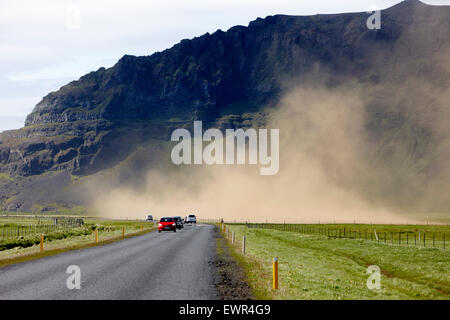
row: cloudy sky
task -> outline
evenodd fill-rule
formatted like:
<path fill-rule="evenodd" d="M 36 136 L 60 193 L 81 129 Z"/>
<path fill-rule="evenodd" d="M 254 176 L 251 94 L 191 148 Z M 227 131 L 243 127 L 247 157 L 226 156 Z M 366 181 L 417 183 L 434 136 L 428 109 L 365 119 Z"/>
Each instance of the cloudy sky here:
<path fill-rule="evenodd" d="M 182 39 L 189 38 L 219 29 L 226 30 L 235 25 L 246 25 L 256 18 L 276 14 L 307 15 L 319 13 L 332 13 L 366 11 L 386 8 L 396 4 L 400 0 L 220 0 L 48 0 L 0 0 L 0 131 L 22 127 L 26 116 L 41 99 L 46 94 L 57 89 L 68 82 L 102 66 L 111 67 L 123 54 L 146 55 L 168 48 Z M 430 4 L 449 4 L 450 0 L 426 0 Z"/>

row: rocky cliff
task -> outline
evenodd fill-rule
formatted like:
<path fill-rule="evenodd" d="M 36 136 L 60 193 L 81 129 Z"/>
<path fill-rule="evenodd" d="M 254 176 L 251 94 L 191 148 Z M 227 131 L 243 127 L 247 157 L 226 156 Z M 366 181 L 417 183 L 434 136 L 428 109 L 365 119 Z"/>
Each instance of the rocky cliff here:
<path fill-rule="evenodd" d="M 17 210 L 29 209 L 34 203 L 24 200 L 23 190 L 33 193 L 26 181 L 50 173 L 57 175 L 65 174 L 81 176 L 91 175 L 113 167 L 151 140 L 166 141 L 174 127 L 186 126 L 194 120 L 202 120 L 208 124 L 224 127 L 245 126 L 252 122 L 264 123 L 264 108 L 276 105 L 282 93 L 291 86 L 309 82 L 318 69 L 327 74 L 326 85 L 333 86 L 348 78 L 368 86 L 375 86 L 381 82 L 400 83 L 407 78 L 420 78 L 432 85 L 449 88 L 449 72 L 436 59 L 436 55 L 447 48 L 450 34 L 450 7 L 429 6 L 415 0 L 403 2 L 382 12 L 382 29 L 370 30 L 366 27 L 367 13 L 306 16 L 275 15 L 253 21 L 247 26 L 236 26 L 225 32 L 220 30 L 189 40 L 183 40 L 168 50 L 141 57 L 125 55 L 110 69 L 101 68 L 82 77 L 45 96 L 26 119 L 25 128 L 0 133 L 0 171 L 4 174 L 2 193 L 4 209 Z M 386 139 L 385 133 L 393 127 L 401 127 L 409 121 L 407 116 L 386 111 L 386 106 L 402 103 L 384 96 L 372 100 L 370 104 L 372 118 L 367 125 L 376 137 Z M 46 201 L 44 195 L 33 202 Z M 422 137 L 429 134 L 423 129 Z M 20 187 L 12 187 L 19 181 Z"/>

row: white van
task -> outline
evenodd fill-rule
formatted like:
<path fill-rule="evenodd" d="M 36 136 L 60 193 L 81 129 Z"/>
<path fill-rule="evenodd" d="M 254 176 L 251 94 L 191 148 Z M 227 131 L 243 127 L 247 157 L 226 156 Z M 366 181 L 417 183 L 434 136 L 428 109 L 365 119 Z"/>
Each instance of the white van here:
<path fill-rule="evenodd" d="M 195 225 L 197 220 L 195 215 L 193 214 L 189 214 L 191 215 L 186 216 L 184 223 L 187 224 L 194 223 Z"/>

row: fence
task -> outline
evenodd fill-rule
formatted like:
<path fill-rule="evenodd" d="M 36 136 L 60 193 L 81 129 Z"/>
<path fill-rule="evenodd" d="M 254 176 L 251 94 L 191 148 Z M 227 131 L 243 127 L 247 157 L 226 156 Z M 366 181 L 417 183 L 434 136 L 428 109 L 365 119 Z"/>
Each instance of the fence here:
<path fill-rule="evenodd" d="M 65 217 L 42 217 L 6 216 L 4 217 L 0 217 L 0 239 L 11 239 L 29 236 L 38 234 L 47 233 L 74 228 L 80 227 L 84 225 L 84 219 Z"/>
<path fill-rule="evenodd" d="M 223 220 L 220 219 L 208 218 L 199 218 L 198 217 L 197 222 L 204 223 L 219 223 Z"/>
<path fill-rule="evenodd" d="M 288 224 L 249 223 L 238 223 L 234 225 L 244 225 L 251 229 L 268 229 L 280 231 L 292 232 L 323 236 L 328 238 L 341 239 L 355 239 L 369 241 L 376 241 L 377 243 L 381 243 L 393 245 L 400 245 L 428 247 L 432 247 L 446 249 L 446 235 L 444 232 L 440 233 L 436 233 L 417 230 L 418 231 L 405 231 L 397 232 L 381 231 L 377 232 L 375 228 L 371 231 L 365 230 L 356 230 L 343 227 L 321 227 L 316 225 Z"/>

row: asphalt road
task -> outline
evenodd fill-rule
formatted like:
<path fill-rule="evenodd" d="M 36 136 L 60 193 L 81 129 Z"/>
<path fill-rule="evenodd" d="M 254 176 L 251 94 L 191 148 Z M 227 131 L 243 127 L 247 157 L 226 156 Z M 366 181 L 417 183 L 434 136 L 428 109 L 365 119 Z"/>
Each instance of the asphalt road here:
<path fill-rule="evenodd" d="M 40 259 L 0 268 L 0 299 L 166 299 L 219 299 L 214 284 L 214 267 L 213 263 L 215 248 L 214 227 L 209 225 L 198 225 L 188 226 L 176 232 L 151 233 L 126 239 L 106 245 L 68 252 Z M 70 275 L 65 272 L 70 265 L 79 266 L 81 273 L 81 288 L 69 290 L 66 283 Z"/>

